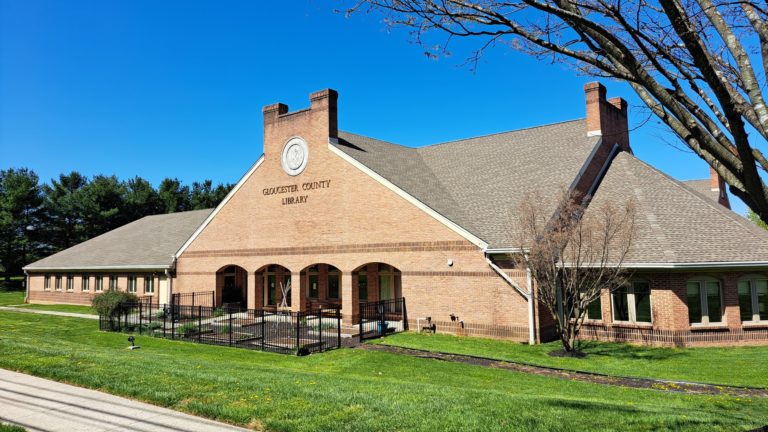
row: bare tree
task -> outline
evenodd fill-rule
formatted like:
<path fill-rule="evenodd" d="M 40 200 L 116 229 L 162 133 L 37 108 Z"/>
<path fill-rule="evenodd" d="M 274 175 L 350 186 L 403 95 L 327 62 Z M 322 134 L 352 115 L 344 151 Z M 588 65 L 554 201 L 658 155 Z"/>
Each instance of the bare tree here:
<path fill-rule="evenodd" d="M 712 166 L 729 185 L 732 193 L 742 199 L 763 221 L 768 222 L 768 188 L 764 180 L 768 163 L 763 153 L 768 137 L 768 110 L 765 94 L 768 67 L 768 7 L 764 1 L 734 0 L 524 0 L 511 1 L 467 0 L 360 0 L 348 13 L 364 10 L 383 12 L 387 25 L 408 27 L 416 41 L 429 48 L 428 55 L 447 51 L 450 40 L 457 37 L 478 39 L 478 47 L 469 60 L 476 61 L 487 48 L 501 44 L 543 59 L 567 63 L 589 75 L 614 78 L 628 83 L 654 115 L 660 119 L 694 152 Z M 446 36 L 433 46 L 429 34 L 434 32 Z"/>
<path fill-rule="evenodd" d="M 617 289 L 627 283 L 630 273 L 623 265 L 635 234 L 635 205 L 630 201 L 620 206 L 614 203 L 594 205 L 585 211 L 584 207 L 574 202 L 568 192 L 560 193 L 554 218 L 548 201 L 537 195 L 528 195 L 512 219 L 512 231 L 518 240 L 519 248 L 525 252 L 515 256 L 518 264 L 529 269 L 536 284 L 535 299 L 543 304 L 553 317 L 561 341 L 566 352 L 573 352 L 578 335 L 587 314 L 588 306 L 599 297 L 602 289 Z"/>

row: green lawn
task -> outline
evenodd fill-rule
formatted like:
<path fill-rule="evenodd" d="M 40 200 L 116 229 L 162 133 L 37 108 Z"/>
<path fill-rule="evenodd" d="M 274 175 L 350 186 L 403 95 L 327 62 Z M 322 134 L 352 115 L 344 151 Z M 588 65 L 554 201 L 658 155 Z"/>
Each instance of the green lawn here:
<path fill-rule="evenodd" d="M 75 313 L 96 315 L 98 313 L 90 306 L 77 305 L 57 304 L 44 305 L 40 304 L 29 304 L 25 305 L 19 306 L 20 308 L 40 310 L 45 310 L 54 311 Z"/>
<path fill-rule="evenodd" d="M 97 314 L 93 308 L 89 306 L 76 305 L 58 304 L 43 305 L 41 304 L 24 304 L 25 291 L 9 291 L 7 292 L 0 292 L 0 306 L 17 305 L 21 307 L 30 309 L 55 311 L 86 314 Z"/>
<path fill-rule="evenodd" d="M 701 382 L 719 384 L 768 388 L 768 346 L 757 347 L 689 348 L 685 349 L 644 347 L 620 343 L 582 342 L 582 350 L 588 354 L 586 358 L 562 358 L 549 356 L 548 352 L 563 348 L 559 342 L 531 346 L 520 343 L 487 339 L 413 333 L 409 332 L 395 335 L 376 341 L 387 345 L 485 357 L 555 367 L 617 375 Z"/>
<path fill-rule="evenodd" d="M 24 432 L 27 430 L 26 429 L 20 426 L 3 423 L 0 423 L 0 432 Z"/>
<path fill-rule="evenodd" d="M 129 351 L 125 334 L 98 332 L 94 321 L 72 318 L 0 312 L 0 367 L 98 389 L 229 422 L 280 431 L 371 430 L 521 430 L 561 431 L 584 430 L 746 430 L 768 424 L 768 398 L 739 398 L 724 396 L 693 396 L 649 390 L 626 389 L 379 352 L 345 349 L 303 357 L 298 357 L 136 336 L 140 350 Z"/>
<path fill-rule="evenodd" d="M 0 306 L 15 305 L 24 303 L 25 291 L 0 291 Z"/>

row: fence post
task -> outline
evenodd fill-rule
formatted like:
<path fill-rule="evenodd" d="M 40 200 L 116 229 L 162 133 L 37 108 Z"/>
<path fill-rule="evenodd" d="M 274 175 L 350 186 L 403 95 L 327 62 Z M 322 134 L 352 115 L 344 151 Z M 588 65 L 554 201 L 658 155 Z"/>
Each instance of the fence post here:
<path fill-rule="evenodd" d="M 340 308 L 336 307 L 336 316 L 337 324 L 336 322 L 337 332 L 337 348 L 341 348 L 341 329 L 340 325 L 341 321 L 341 313 Z"/>
<path fill-rule="evenodd" d="M 201 316 L 202 310 L 202 306 L 198 306 L 198 330 L 197 328 L 198 334 L 198 343 L 202 342 L 201 341 L 202 327 L 202 320 Z"/>
<path fill-rule="evenodd" d="M 175 311 L 172 311 L 171 319 L 172 325 L 172 340 L 176 339 L 175 338 Z"/>
<path fill-rule="evenodd" d="M 365 314 L 367 308 L 366 307 L 367 303 L 363 303 L 361 302 L 359 306 L 358 322 L 359 328 L 358 333 L 359 341 L 362 342 L 363 340 L 363 317 Z"/>
<path fill-rule="evenodd" d="M 230 309 L 229 318 L 229 346 L 232 346 L 232 334 L 233 330 L 232 325 L 233 315 Z"/>
<path fill-rule="evenodd" d="M 301 316 L 301 312 L 297 312 L 296 315 L 296 335 L 295 333 L 296 339 L 296 351 L 298 354 L 300 347 L 300 328 Z"/>
<path fill-rule="evenodd" d="M 143 334 L 143 323 L 142 312 L 143 314 L 142 308 L 142 304 L 143 303 L 139 302 L 139 330 L 140 334 Z"/>
<path fill-rule="evenodd" d="M 318 310 L 318 324 L 319 344 L 319 349 L 321 353 L 323 351 L 322 334 L 323 330 L 322 321 L 323 313 L 322 308 L 321 306 Z"/>
<path fill-rule="evenodd" d="M 403 326 L 403 331 L 407 331 L 408 329 L 408 321 L 406 305 L 406 301 L 404 297 L 401 297 L 402 305 Z"/>
<path fill-rule="evenodd" d="M 265 339 L 264 341 L 265 335 L 265 326 L 266 326 L 264 313 L 264 309 L 260 309 L 261 321 L 261 347 L 262 351 L 264 351 L 265 345 Z"/>
<path fill-rule="evenodd" d="M 195 292 L 192 292 L 192 305 L 194 308 L 195 304 Z"/>
<path fill-rule="evenodd" d="M 165 338 L 167 337 L 166 333 L 167 317 L 167 312 L 166 310 L 167 304 L 165 308 L 164 306 L 163 315 L 163 337 Z"/>

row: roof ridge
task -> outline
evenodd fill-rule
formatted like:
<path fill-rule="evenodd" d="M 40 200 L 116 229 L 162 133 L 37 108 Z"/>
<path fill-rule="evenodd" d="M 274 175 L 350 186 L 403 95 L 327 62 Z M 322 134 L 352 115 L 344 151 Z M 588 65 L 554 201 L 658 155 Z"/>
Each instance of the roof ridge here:
<path fill-rule="evenodd" d="M 498 132 L 479 135 L 470 137 L 424 145 L 416 148 L 421 149 L 430 147 L 434 147 L 446 144 L 458 143 L 460 142 L 506 134 L 531 130 L 541 128 L 553 126 L 568 123 L 572 123 L 585 120 L 585 118 L 578 118 L 569 120 L 561 121 L 540 125 Z"/>
<path fill-rule="evenodd" d="M 633 158 L 645 166 L 660 174 L 665 178 L 671 181 L 679 189 L 689 194 L 694 196 L 705 204 L 733 222 L 742 229 L 751 234 L 759 232 L 768 238 L 768 231 L 763 230 L 758 227 L 742 216 L 711 199 L 704 196 L 688 187 L 681 181 L 674 178 L 660 170 L 632 155 Z"/>
<path fill-rule="evenodd" d="M 470 137 L 447 141 L 423 145 L 424 146 L 413 147 L 384 140 L 348 131 L 339 131 L 339 132 L 373 140 L 400 147 L 417 150 L 425 148 L 433 147 L 445 144 L 450 144 L 465 141 L 512 133 L 553 126 L 568 123 L 572 123 L 586 120 L 584 118 L 578 118 L 569 120 L 561 121 L 540 125 L 509 130 L 485 134 Z"/>

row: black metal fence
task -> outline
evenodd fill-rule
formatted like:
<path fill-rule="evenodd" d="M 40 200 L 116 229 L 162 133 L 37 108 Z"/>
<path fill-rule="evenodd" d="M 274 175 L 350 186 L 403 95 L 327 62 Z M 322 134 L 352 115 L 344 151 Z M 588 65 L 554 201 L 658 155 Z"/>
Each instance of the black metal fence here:
<path fill-rule="evenodd" d="M 359 336 L 361 341 L 381 337 L 391 333 L 408 330 L 408 324 L 405 298 L 394 299 L 360 303 Z"/>
<path fill-rule="evenodd" d="M 161 305 L 139 302 L 122 306 L 110 316 L 99 316 L 100 330 L 135 332 L 152 336 L 202 343 L 301 355 L 341 347 L 341 314 L 339 309 L 317 309 L 300 312 L 262 309 L 236 311 L 199 305 Z"/>
<path fill-rule="evenodd" d="M 214 307 L 215 303 L 215 291 L 208 291 L 206 292 L 176 293 L 171 294 L 171 305 L 176 306 L 197 306 Z"/>

